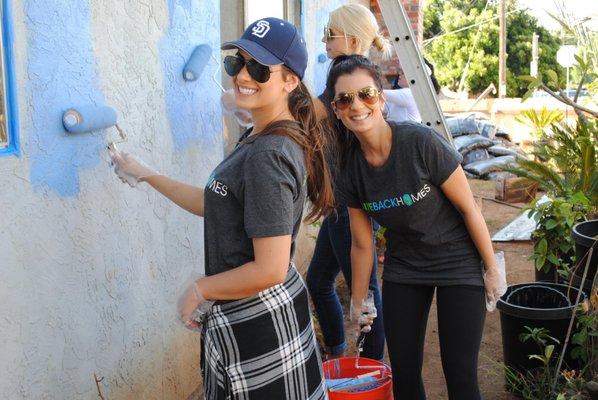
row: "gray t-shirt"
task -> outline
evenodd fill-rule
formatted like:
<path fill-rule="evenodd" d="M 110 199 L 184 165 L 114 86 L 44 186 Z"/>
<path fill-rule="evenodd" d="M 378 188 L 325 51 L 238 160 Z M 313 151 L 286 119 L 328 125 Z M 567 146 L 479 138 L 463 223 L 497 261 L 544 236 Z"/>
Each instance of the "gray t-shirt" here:
<path fill-rule="evenodd" d="M 305 180 L 306 176 L 303 152 L 300 146 L 290 138 L 276 134 L 261 134 L 250 136 L 240 141 L 234 151 L 215 168 L 206 185 L 204 193 L 204 239 L 206 276 L 229 270 L 242 265 L 255 259 L 251 238 L 287 235 L 292 235 L 291 258 L 294 252 L 294 241 L 300 226 L 306 194 Z"/>
<path fill-rule="evenodd" d="M 341 168 L 340 191 L 344 201 L 349 207 L 361 209 L 386 228 L 387 249 L 385 255 L 383 279 L 398 283 L 433 285 L 483 285 L 480 256 L 471 239 L 461 215 L 444 194 L 439 186 L 455 171 L 461 161 L 461 157 L 444 138 L 431 129 L 421 124 L 410 122 L 389 122 L 392 129 L 392 147 L 388 160 L 380 167 L 373 167 L 368 164 L 359 146 L 354 146 L 347 157 L 347 165 Z"/>

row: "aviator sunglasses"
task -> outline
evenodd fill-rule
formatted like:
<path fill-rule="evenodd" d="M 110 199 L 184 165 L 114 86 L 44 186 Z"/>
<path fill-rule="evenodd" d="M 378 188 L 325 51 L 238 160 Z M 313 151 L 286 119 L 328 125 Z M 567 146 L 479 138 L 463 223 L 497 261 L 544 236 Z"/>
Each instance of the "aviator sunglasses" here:
<path fill-rule="evenodd" d="M 251 78 L 260 83 L 264 83 L 268 81 L 270 77 L 270 73 L 276 71 L 270 71 L 269 66 L 261 64 L 255 60 L 246 60 L 242 57 L 237 55 L 238 56 L 229 55 L 224 58 L 224 66 L 227 74 L 232 77 L 236 76 L 242 69 L 245 65 L 247 67 L 247 71 L 251 77 Z"/>
<path fill-rule="evenodd" d="M 323 34 L 324 38 L 324 41 L 328 42 L 330 39 L 335 38 L 345 37 L 345 35 L 334 35 L 331 29 L 331 28 L 326 25 L 325 24 Z"/>
<path fill-rule="evenodd" d="M 378 102 L 381 92 L 377 88 L 370 86 L 361 89 L 357 91 L 347 92 L 340 92 L 332 102 L 333 106 L 338 110 L 342 111 L 348 109 L 353 103 L 356 95 L 363 103 L 369 106 L 372 106 Z"/>

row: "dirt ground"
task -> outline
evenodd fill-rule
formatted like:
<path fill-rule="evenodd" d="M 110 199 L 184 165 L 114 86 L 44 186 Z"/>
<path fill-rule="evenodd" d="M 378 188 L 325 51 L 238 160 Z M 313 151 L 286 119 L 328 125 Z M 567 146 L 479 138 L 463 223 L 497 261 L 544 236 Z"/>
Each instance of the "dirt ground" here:
<path fill-rule="evenodd" d="M 505 391 L 502 367 L 503 356 L 499 312 L 495 311 L 487 314 L 480 352 L 478 376 L 484 400 L 511 400 L 516 398 Z M 444 400 L 448 398 L 441 362 L 437 328 L 437 320 L 435 304 L 433 304 L 429 317 L 426 338 L 423 375 L 427 396 L 431 400 Z M 494 181 L 470 180 L 470 186 L 480 205 L 491 235 L 499 230 L 521 213 L 521 209 L 525 204 L 504 205 L 484 198 L 494 199 Z M 494 244 L 495 251 L 504 251 L 506 260 L 507 280 L 510 285 L 534 280 L 533 262 L 529 260 L 532 249 L 531 242 L 507 242 Z M 343 279 L 338 279 L 338 290 L 344 304 L 348 303 L 348 291 Z M 348 355 L 356 354 L 354 344 L 350 344 Z M 316 329 L 319 334 L 319 328 L 316 323 Z M 389 363 L 388 356 L 385 361 Z"/>

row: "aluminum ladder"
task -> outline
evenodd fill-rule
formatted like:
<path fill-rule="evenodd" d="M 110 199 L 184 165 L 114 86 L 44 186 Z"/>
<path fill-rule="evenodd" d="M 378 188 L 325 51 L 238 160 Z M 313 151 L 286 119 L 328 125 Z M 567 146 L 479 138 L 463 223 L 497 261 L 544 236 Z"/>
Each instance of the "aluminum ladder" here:
<path fill-rule="evenodd" d="M 452 144 L 452 136 L 449 131 L 431 80 L 426 70 L 422 55 L 418 46 L 410 23 L 401 0 L 378 0 L 382 15 L 390 35 L 390 39 L 399 58 L 422 119 L 422 123 L 431 127 L 447 138 Z"/>

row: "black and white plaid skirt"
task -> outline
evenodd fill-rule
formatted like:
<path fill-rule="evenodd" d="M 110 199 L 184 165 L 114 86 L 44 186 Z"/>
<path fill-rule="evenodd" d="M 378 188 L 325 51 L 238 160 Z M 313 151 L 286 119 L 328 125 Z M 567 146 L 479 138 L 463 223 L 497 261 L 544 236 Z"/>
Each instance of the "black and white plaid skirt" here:
<path fill-rule="evenodd" d="M 214 305 L 204 324 L 204 392 L 206 400 L 230 399 L 241 400 L 314 400 L 327 399 L 325 383 L 308 305 L 307 291 L 300 275 L 292 264 L 284 283 L 265 290 L 249 298 Z"/>

